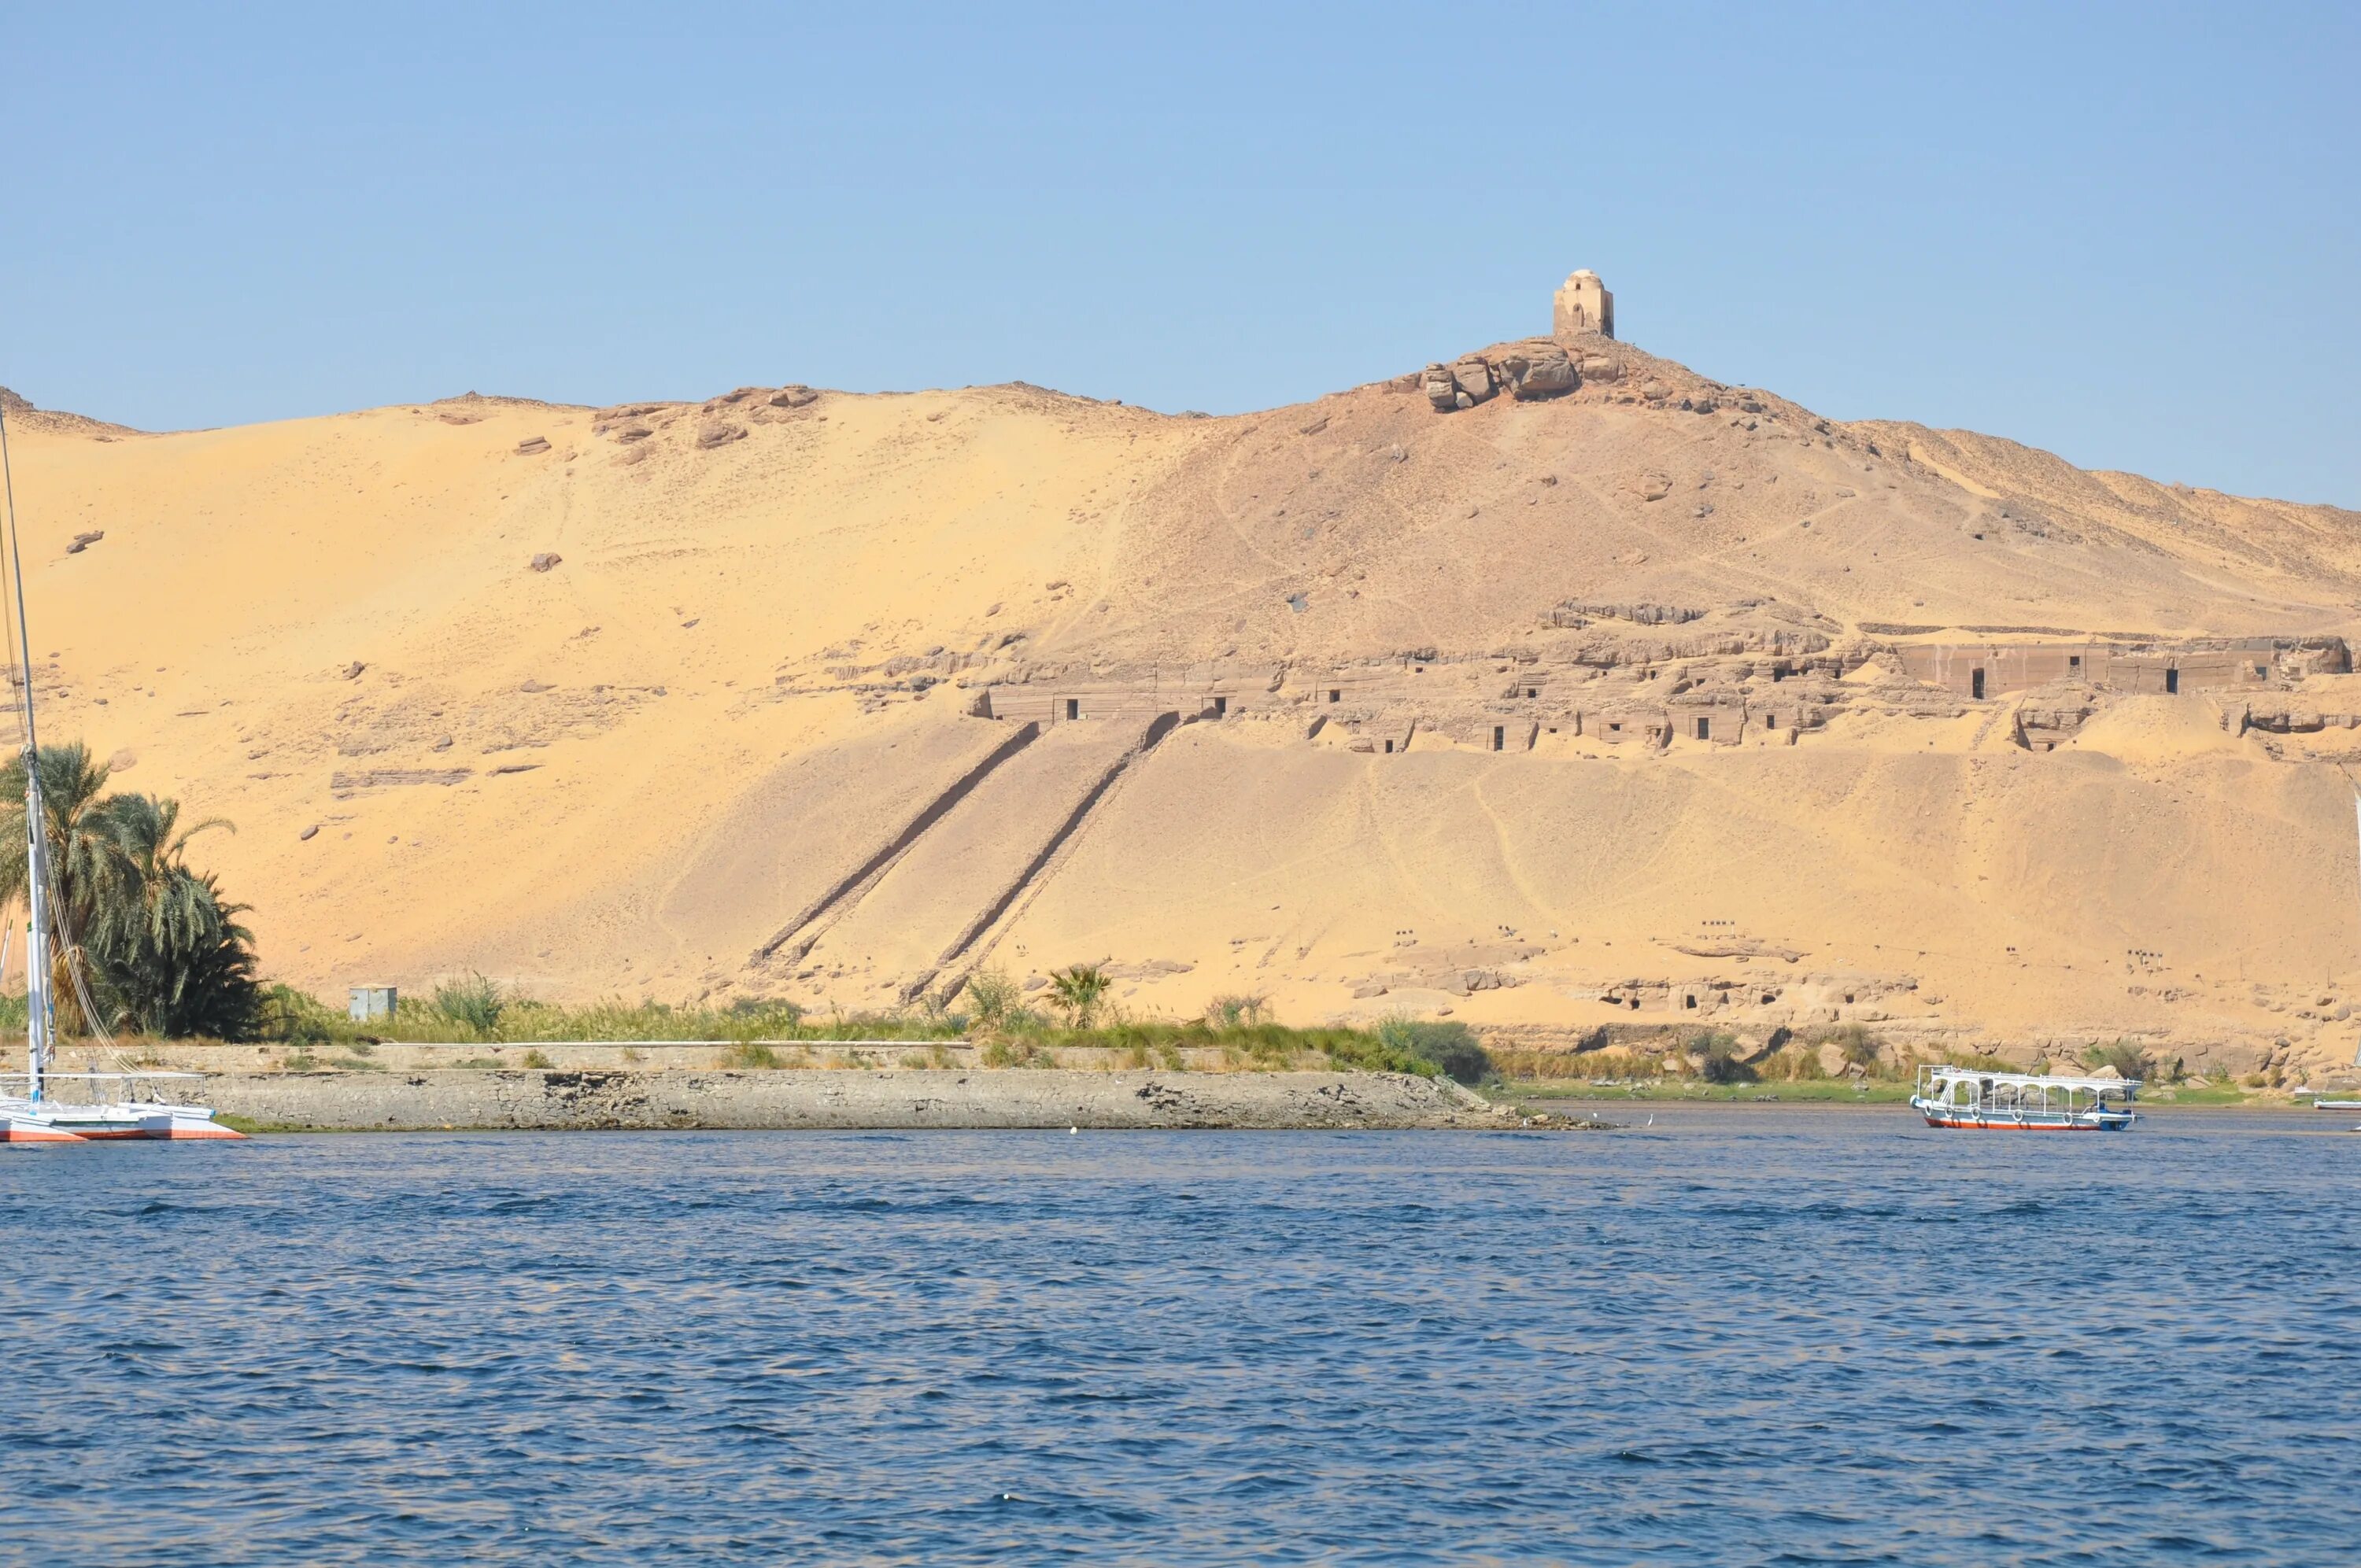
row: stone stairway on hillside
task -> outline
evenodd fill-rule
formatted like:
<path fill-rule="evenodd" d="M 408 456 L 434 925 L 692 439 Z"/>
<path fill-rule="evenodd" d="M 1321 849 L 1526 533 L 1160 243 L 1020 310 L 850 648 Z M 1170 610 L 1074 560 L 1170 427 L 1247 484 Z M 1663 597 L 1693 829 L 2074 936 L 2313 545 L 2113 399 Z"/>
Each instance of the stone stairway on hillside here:
<path fill-rule="evenodd" d="M 775 948 L 766 967 L 807 991 L 829 992 L 841 1005 L 892 1006 L 919 994 L 942 972 L 979 948 L 1051 869 L 1123 775 L 1180 721 L 1169 712 L 1148 723 L 1112 721 L 1059 724 L 1010 754 L 929 820 L 870 875 Z"/>

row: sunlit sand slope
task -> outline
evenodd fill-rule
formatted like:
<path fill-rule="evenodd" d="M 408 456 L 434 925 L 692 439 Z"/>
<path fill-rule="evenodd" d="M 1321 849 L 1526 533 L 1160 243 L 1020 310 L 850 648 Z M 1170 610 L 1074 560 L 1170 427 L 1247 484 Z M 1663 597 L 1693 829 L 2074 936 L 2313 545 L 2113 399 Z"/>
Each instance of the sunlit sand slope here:
<path fill-rule="evenodd" d="M 763 388 L 697 404 L 591 410 L 475 397 L 250 428 L 153 435 L 17 408 L 10 417 L 47 738 L 82 738 L 136 786 L 236 822 L 200 853 L 247 902 L 270 972 L 323 992 L 478 969 L 546 996 L 775 994 L 850 1007 L 897 1004 L 994 965 L 1024 979 L 1079 959 L 1110 961 L 1126 1007 L 1186 1014 L 1220 992 L 1268 992 L 1292 1020 L 1433 1010 L 1562 1040 L 1610 1022 L 1767 1031 L 1837 1020 L 2017 1048 L 2126 1034 L 2234 1067 L 2353 1059 L 2356 911 L 2342 674 L 2327 649 L 2361 605 L 2361 531 L 2353 513 L 2166 488 L 1966 433 L 1825 422 L 1790 403 L 1595 339 L 1614 364 L 1568 396 L 1437 413 L 1411 378 L 1235 419 L 1170 417 L 1019 386 L 877 397 Z M 1914 646 L 2117 635 L 2153 650 L 2275 638 L 2247 691 L 1949 691 L 1911 673 Z M 1676 705 L 1646 741 L 1609 731 L 1597 693 Z M 1682 701 L 1744 718 L 1697 740 Z"/>

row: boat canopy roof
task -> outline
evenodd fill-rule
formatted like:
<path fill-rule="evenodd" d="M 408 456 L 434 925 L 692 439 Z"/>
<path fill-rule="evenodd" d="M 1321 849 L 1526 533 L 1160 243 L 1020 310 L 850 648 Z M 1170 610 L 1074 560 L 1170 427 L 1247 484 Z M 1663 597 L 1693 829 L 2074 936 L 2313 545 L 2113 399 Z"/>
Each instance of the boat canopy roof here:
<path fill-rule="evenodd" d="M 1972 1080 L 1983 1084 L 2084 1091 L 2095 1093 L 2136 1091 L 2143 1080 L 2114 1076 L 2062 1076 L 1994 1071 L 1949 1064 L 1922 1064 L 1919 1070 L 1922 1080 L 1928 1082 L 1946 1082 Z"/>

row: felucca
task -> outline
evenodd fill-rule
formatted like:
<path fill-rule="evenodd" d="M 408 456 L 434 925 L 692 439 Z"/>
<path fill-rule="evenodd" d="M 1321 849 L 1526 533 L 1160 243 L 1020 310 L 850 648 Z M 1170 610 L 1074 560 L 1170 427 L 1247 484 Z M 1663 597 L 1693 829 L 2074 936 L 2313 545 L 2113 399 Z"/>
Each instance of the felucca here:
<path fill-rule="evenodd" d="M 22 572 L 4 412 L 0 414 L 0 493 L 5 493 L 6 537 L 5 573 L 13 579 L 13 593 L 0 592 L 11 625 L 1 625 L 18 669 L 22 751 L 26 773 L 27 892 L 29 909 L 27 951 L 27 1069 L 23 1074 L 0 1075 L 0 1142 L 57 1144 L 117 1139 L 236 1139 L 244 1135 L 215 1122 L 209 1107 L 144 1097 L 152 1080 L 201 1079 L 202 1074 L 126 1071 L 52 1072 L 56 1036 L 51 954 L 59 955 L 85 1017 L 97 1028 L 99 1016 L 78 967 L 79 950 L 61 923 L 65 910 L 50 867 L 38 759 L 35 703 Z M 83 1097 L 69 1100 L 56 1097 L 60 1088 L 77 1089 Z M 112 1058 L 115 1054 L 102 1033 L 97 1044 Z"/>

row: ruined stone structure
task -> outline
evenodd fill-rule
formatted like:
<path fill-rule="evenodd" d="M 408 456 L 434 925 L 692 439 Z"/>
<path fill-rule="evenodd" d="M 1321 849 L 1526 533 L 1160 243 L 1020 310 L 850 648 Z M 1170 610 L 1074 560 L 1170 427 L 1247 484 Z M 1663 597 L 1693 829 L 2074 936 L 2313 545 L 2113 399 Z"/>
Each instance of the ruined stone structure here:
<path fill-rule="evenodd" d="M 1549 611 L 1528 645 L 1490 654 L 1446 655 L 1426 649 L 1340 664 L 1251 665 L 1242 662 L 1140 667 L 1004 663 L 972 673 L 973 716 L 1050 727 L 1072 721 L 1247 718 L 1287 722 L 1311 742 L 1383 755 L 1438 746 L 1503 753 L 1558 750 L 1572 742 L 1645 751 L 1684 746 L 1792 745 L 1846 710 L 1953 718 L 1981 705 L 2015 717 L 2010 734 L 2026 749 L 2044 751 L 2072 737 L 2087 718 L 2120 696 L 2290 691 L 2310 674 L 2349 672 L 2350 650 L 2340 638 L 2156 641 L 2104 638 L 1980 644 L 1903 641 L 1858 635 L 1772 600 L 1749 600 L 1711 610 L 1654 604 L 1561 605 Z M 2225 728 L 2290 728 L 2288 718 L 2268 707 L 2251 718 L 2224 708 Z"/>
<path fill-rule="evenodd" d="M 1587 351 L 1577 343 L 1571 353 L 1565 339 L 1614 337 L 1613 300 L 1595 273 L 1584 269 L 1572 274 L 1554 297 L 1554 335 L 1507 344 L 1447 363 L 1432 362 L 1414 382 L 1438 413 L 1472 409 L 1504 392 L 1520 402 L 1552 398 L 1577 390 L 1585 381 L 1610 383 L 1621 378 L 1622 365 L 1594 342 Z M 1697 406 L 1692 399 L 1680 404 L 1685 410 Z M 1662 396 L 1651 394 L 1644 400 L 1659 402 Z"/>
<path fill-rule="evenodd" d="M 1552 335 L 1560 338 L 1592 334 L 1610 338 L 1615 336 L 1613 297 L 1595 272 L 1585 268 L 1572 273 L 1555 293 Z"/>
<path fill-rule="evenodd" d="M 2111 691 L 2170 695 L 2185 692 L 2258 689 L 2315 674 L 2345 673 L 2351 661 L 2341 639 L 2218 639 L 2168 642 L 2088 639 L 1999 643 L 1905 643 L 1894 650 L 1904 673 L 1971 700 L 2012 695 L 2065 680 Z"/>

